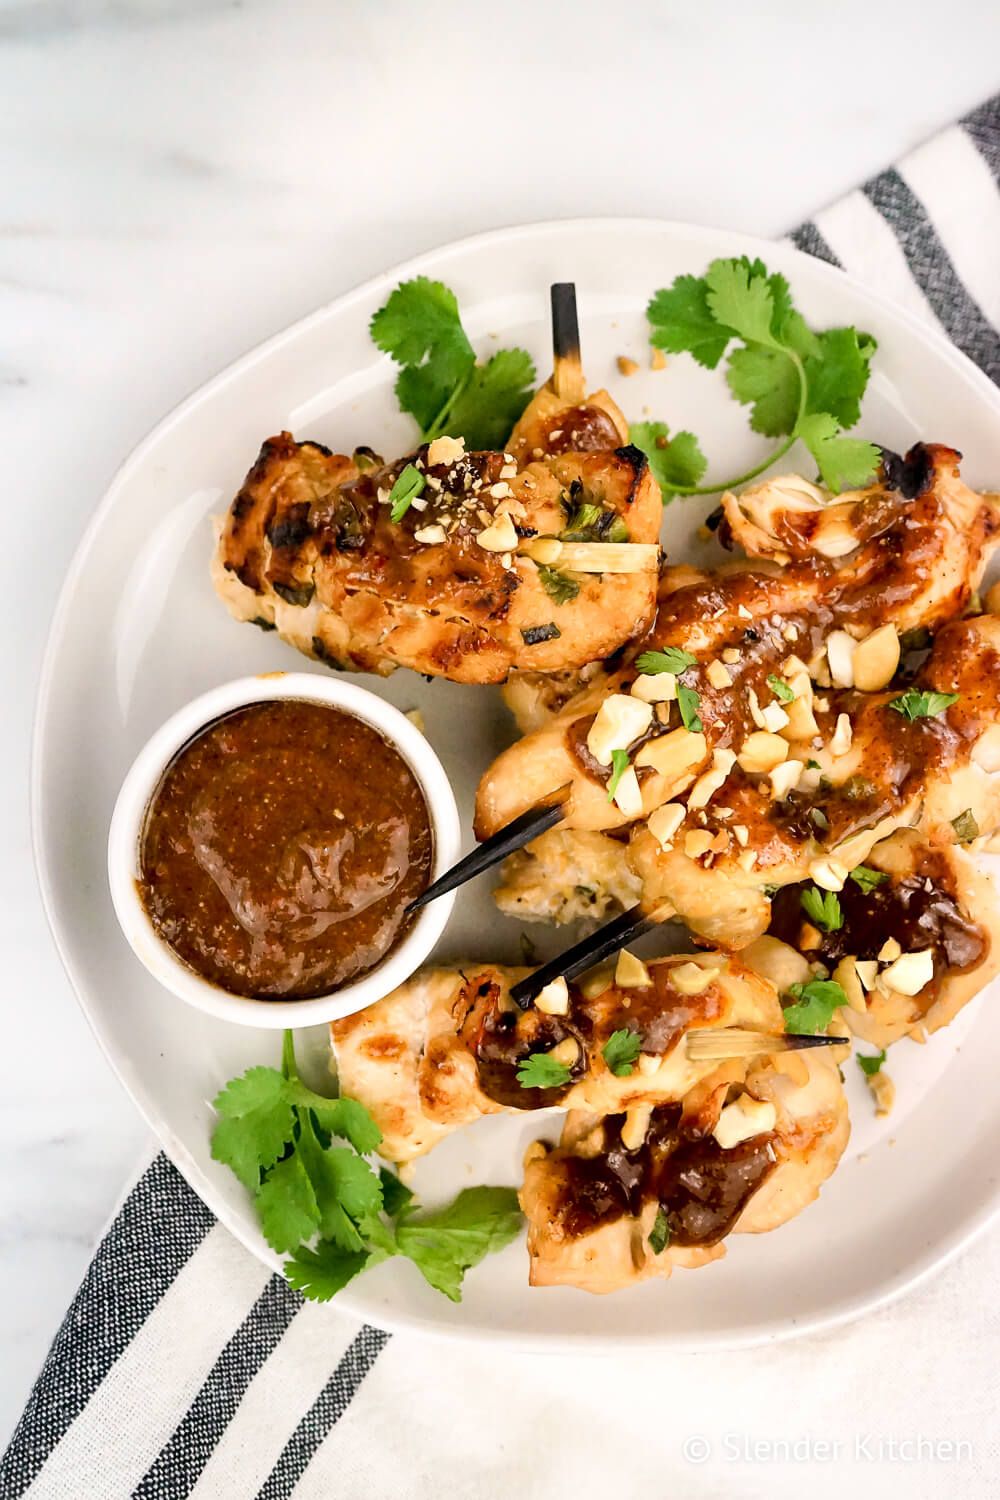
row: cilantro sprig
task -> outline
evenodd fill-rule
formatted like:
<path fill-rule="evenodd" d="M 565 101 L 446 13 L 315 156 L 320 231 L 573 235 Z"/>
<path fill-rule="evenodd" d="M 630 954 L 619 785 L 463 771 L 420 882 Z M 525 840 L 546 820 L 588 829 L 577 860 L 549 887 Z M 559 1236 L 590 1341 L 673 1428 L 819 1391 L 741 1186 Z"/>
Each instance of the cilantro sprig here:
<path fill-rule="evenodd" d="M 630 1077 L 641 1052 L 641 1038 L 638 1032 L 630 1028 L 622 1028 L 612 1032 L 602 1048 L 602 1055 L 609 1069 L 616 1077 Z"/>
<path fill-rule="evenodd" d="M 647 308 L 653 345 L 670 353 L 688 352 L 703 367 L 714 370 L 729 350 L 725 377 L 734 398 L 750 408 L 750 425 L 756 433 L 784 440 L 761 462 L 730 480 L 702 485 L 705 464 L 692 434 L 679 434 L 670 442 L 663 424 L 639 423 L 631 431 L 632 441 L 646 453 L 668 501 L 675 494 L 711 494 L 746 482 L 765 471 L 799 439 L 810 449 L 824 484 L 834 491 L 863 485 L 879 467 L 879 450 L 872 444 L 842 435 L 857 423 L 876 344 L 872 337 L 847 326 L 814 332 L 793 305 L 788 281 L 779 273 L 771 274 L 760 260 L 743 257 L 712 261 L 704 276 L 683 275 L 653 296 Z"/>
<path fill-rule="evenodd" d="M 865 1077 L 871 1077 L 877 1075 L 885 1062 L 887 1057 L 886 1048 L 875 1054 L 856 1054 L 858 1064 Z"/>
<path fill-rule="evenodd" d="M 458 1302 L 465 1271 L 516 1236 L 522 1222 L 514 1189 L 487 1187 L 466 1189 L 444 1209 L 420 1213 L 410 1191 L 387 1167 L 376 1172 L 366 1159 L 380 1145 L 381 1133 L 366 1108 L 351 1097 L 328 1098 L 311 1090 L 298 1075 L 292 1031 L 285 1031 L 281 1070 L 260 1065 L 229 1081 L 213 1103 L 219 1118 L 211 1139 L 212 1158 L 228 1166 L 251 1193 L 267 1243 L 279 1253 L 289 1255 L 284 1271 L 291 1285 L 313 1300 L 327 1301 L 363 1271 L 396 1254 L 410 1258 L 429 1284 Z"/>
<path fill-rule="evenodd" d="M 959 694 L 930 691 L 920 691 L 912 688 L 889 702 L 888 707 L 898 713 L 911 722 L 924 717 L 936 717 L 959 700 Z"/>
<path fill-rule="evenodd" d="M 840 901 L 834 892 L 822 890 L 812 885 L 801 892 L 800 901 L 802 909 L 815 926 L 826 932 L 830 933 L 840 930 L 843 926 L 844 919 Z"/>
<path fill-rule="evenodd" d="M 826 1031 L 836 1009 L 847 1004 L 847 996 L 841 985 L 833 980 L 816 980 L 801 984 L 794 984 L 789 987 L 789 993 L 793 998 L 794 1003 L 784 1009 L 785 1031 L 791 1034 L 814 1034 Z"/>
<path fill-rule="evenodd" d="M 522 1088 L 546 1088 L 560 1087 L 569 1082 L 571 1075 L 571 1067 L 566 1063 L 546 1052 L 539 1052 L 530 1054 L 520 1062 L 516 1071 L 517 1081 Z"/>
<path fill-rule="evenodd" d="M 850 871 L 850 878 L 864 894 L 869 894 L 889 879 L 888 874 L 864 865 L 859 865 Z"/>
<path fill-rule="evenodd" d="M 374 343 L 401 367 L 395 388 L 400 407 L 414 416 L 424 442 L 444 434 L 464 438 L 469 449 L 500 448 L 527 404 L 536 377 L 533 363 L 526 351 L 516 348 L 498 350 L 487 362 L 478 365 L 473 347 L 462 325 L 456 296 L 447 286 L 424 276 L 400 284 L 371 319 L 370 332 Z"/>
<path fill-rule="evenodd" d="M 697 658 L 682 648 L 670 646 L 657 650 L 651 650 L 640 653 L 636 660 L 636 667 L 641 674 L 650 675 L 665 673 L 673 675 L 679 675 L 696 664 Z"/>

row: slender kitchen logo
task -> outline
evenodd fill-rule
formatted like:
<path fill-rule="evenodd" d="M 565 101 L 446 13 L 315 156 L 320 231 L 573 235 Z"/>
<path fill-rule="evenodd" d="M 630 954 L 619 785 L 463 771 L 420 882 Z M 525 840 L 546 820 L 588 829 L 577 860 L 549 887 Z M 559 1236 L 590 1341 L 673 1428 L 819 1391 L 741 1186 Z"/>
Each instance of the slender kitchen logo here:
<path fill-rule="evenodd" d="M 957 1465 L 972 1462 L 974 1450 L 971 1440 L 937 1437 L 924 1434 L 878 1434 L 859 1432 L 851 1438 L 830 1438 L 807 1435 L 795 1438 L 757 1436 L 741 1433 L 725 1433 L 715 1440 L 699 1433 L 691 1435 L 683 1442 L 682 1453 L 687 1462 L 698 1465 L 714 1460 L 726 1463 L 759 1464 L 899 1464 L 903 1465 L 946 1464 Z"/>

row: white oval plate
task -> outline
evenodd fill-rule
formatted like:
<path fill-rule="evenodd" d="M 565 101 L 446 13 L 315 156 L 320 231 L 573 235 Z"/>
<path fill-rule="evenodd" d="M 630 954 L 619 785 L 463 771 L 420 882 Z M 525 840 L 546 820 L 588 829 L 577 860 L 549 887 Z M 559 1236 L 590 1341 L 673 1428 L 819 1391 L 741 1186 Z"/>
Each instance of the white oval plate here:
<path fill-rule="evenodd" d="M 209 516 L 229 503 L 263 438 L 284 427 L 343 452 L 364 441 L 388 456 L 407 450 L 414 432 L 392 397 L 393 368 L 368 340 L 367 321 L 399 279 L 420 272 L 443 279 L 456 291 L 470 336 L 484 354 L 498 341 L 528 347 L 543 379 L 549 370 L 548 286 L 572 278 L 578 285 L 585 360 L 591 385 L 608 384 L 633 419 L 649 413 L 700 435 L 716 476 L 741 471 L 764 450 L 719 375 L 677 356 L 663 373 L 649 373 L 644 308 L 651 291 L 721 255 L 758 254 L 789 277 L 802 311 L 816 326 L 851 323 L 875 333 L 880 345 L 860 433 L 900 450 L 920 436 L 964 449 L 969 482 L 995 487 L 1000 479 L 1000 394 L 980 372 L 932 332 L 829 267 L 790 248 L 726 233 L 650 221 L 595 220 L 523 227 L 462 241 L 378 277 L 250 353 L 172 412 L 127 460 L 97 511 L 68 574 L 52 630 L 41 683 L 33 773 L 34 833 L 44 898 L 57 943 L 86 1013 L 120 1078 L 191 1185 L 252 1252 L 274 1266 L 241 1186 L 209 1157 L 210 1101 L 226 1079 L 253 1063 L 278 1061 L 275 1032 L 236 1027 L 196 1012 L 159 987 L 133 956 L 115 923 L 104 866 L 108 825 L 119 784 L 135 753 L 160 722 L 188 699 L 240 674 L 305 667 L 281 641 L 233 622 L 215 598 L 208 578 Z M 659 1345 L 690 1349 L 744 1345 L 828 1326 L 894 1297 L 953 1254 L 990 1215 L 998 1199 L 1000 1014 L 985 996 L 925 1048 L 902 1042 L 892 1054 L 899 1103 L 889 1121 L 877 1123 L 857 1068 L 847 1068 L 854 1126 L 849 1152 L 818 1203 L 776 1234 L 733 1238 L 723 1262 L 604 1299 L 571 1290 L 529 1291 L 524 1244 L 515 1244 L 469 1275 L 461 1306 L 434 1293 L 405 1261 L 390 1261 L 343 1292 L 336 1305 L 378 1324 L 457 1337 L 500 1338 L 545 1348 Z M 420 705 L 431 740 L 453 779 L 467 829 L 476 777 L 513 732 L 497 691 L 431 682 L 401 671 L 390 682 L 366 681 L 403 710 Z M 429 1203 L 478 1182 L 517 1184 L 523 1147 L 541 1126 L 552 1137 L 555 1120 L 490 1118 L 444 1142 L 417 1170 L 416 1186 Z M 442 955 L 517 961 L 519 927 L 498 917 L 485 880 L 461 894 Z M 704 556 L 695 535 L 706 506 L 678 500 L 665 513 L 664 538 L 672 558 Z M 614 371 L 617 354 L 633 354 L 644 372 L 626 381 Z M 550 933 L 534 928 L 542 952 L 554 951 Z"/>

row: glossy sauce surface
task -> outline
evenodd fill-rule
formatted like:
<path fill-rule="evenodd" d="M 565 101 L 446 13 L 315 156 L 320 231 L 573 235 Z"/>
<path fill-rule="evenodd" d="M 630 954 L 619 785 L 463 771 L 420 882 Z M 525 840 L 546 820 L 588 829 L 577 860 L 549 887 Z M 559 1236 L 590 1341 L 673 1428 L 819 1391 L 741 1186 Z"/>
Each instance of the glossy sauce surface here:
<path fill-rule="evenodd" d="M 148 808 L 142 839 L 140 893 L 155 930 L 195 972 L 231 993 L 255 997 L 298 999 L 325 994 L 374 967 L 400 939 L 409 923 L 403 908 L 427 886 L 434 852 L 430 818 L 424 796 L 410 767 L 380 733 L 353 716 L 324 705 L 295 700 L 278 700 L 244 707 L 210 725 L 183 748 L 167 770 Z"/>
<path fill-rule="evenodd" d="M 712 1137 L 687 1134 L 682 1128 L 680 1105 L 667 1105 L 654 1110 L 643 1146 L 628 1152 L 620 1140 L 625 1115 L 608 1117 L 604 1126 L 604 1150 L 594 1157 L 566 1156 L 561 1164 L 565 1174 L 560 1215 L 566 1233 L 575 1238 L 626 1215 L 639 1216 L 644 1203 L 654 1199 L 663 1211 L 670 1233 L 670 1243 L 679 1246 L 713 1245 L 729 1233 L 747 1202 L 777 1164 L 770 1134 L 762 1134 L 724 1151 Z"/>

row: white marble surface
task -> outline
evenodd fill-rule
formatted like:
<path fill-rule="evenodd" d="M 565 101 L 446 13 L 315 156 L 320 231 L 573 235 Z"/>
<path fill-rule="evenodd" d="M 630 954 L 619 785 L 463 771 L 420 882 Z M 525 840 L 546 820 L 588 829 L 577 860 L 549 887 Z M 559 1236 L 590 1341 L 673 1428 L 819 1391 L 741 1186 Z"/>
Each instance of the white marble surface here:
<path fill-rule="evenodd" d="M 422 0 L 0 0 L 0 423 L 8 477 L 0 565 L 9 641 L 4 659 L 0 912 L 5 958 L 5 1044 L 0 1051 L 0 1338 L 0 1439 L 12 1425 L 99 1231 L 144 1148 L 145 1132 L 82 1021 L 48 935 L 32 875 L 26 785 L 34 691 L 47 622 L 78 535 L 118 462 L 160 414 L 237 353 L 379 268 L 453 236 L 504 223 L 595 212 L 670 216 L 779 234 L 996 89 L 1000 16 L 980 0 L 953 0 L 947 9 L 948 63 L 941 67 L 942 7 L 913 0 L 843 0 L 833 13 L 791 0 L 740 6 L 721 0 L 635 0 L 616 8 L 586 0 L 489 6 Z M 981 1243 L 947 1273 L 972 1297 L 996 1272 L 996 1255 Z M 893 1314 L 902 1322 L 922 1315 L 919 1296 Z"/>

